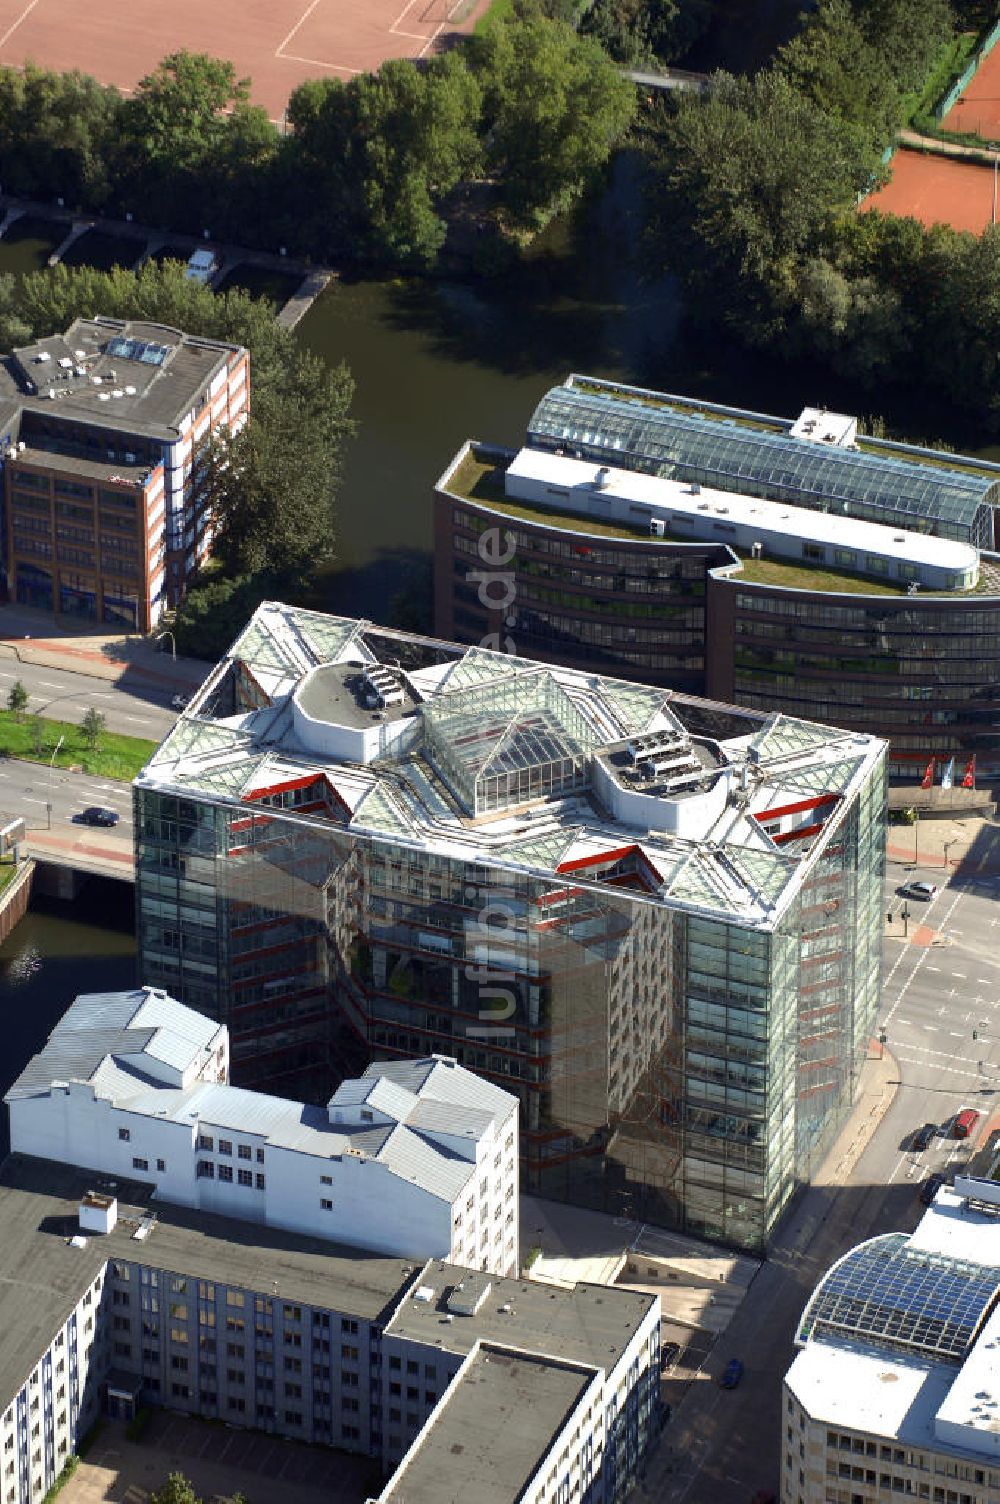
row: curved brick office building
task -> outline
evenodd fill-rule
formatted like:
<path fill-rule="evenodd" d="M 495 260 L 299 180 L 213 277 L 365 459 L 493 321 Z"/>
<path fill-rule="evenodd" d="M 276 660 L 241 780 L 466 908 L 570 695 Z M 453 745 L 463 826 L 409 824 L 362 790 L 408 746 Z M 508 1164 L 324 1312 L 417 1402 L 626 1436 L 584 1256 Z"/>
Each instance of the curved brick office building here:
<path fill-rule="evenodd" d="M 1000 554 L 1000 466 L 858 436 L 854 420 L 809 408 L 794 422 L 573 376 L 545 396 L 529 422 L 526 446 L 519 451 L 465 444 L 437 485 L 435 529 L 435 627 L 442 635 L 675 687 L 767 711 L 781 710 L 888 737 L 893 771 L 904 775 L 929 757 L 977 755 L 982 773 L 1000 769 Z"/>

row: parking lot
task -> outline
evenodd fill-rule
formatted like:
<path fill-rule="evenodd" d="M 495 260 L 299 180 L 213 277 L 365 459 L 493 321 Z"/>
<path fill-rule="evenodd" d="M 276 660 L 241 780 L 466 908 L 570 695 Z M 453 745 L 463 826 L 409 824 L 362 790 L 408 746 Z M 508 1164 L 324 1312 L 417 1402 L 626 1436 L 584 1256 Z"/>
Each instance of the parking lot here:
<path fill-rule="evenodd" d="M 381 1490 L 381 1474 L 378 1465 L 370 1459 L 164 1412 L 155 1412 L 140 1442 L 128 1441 L 124 1424 L 105 1420 L 92 1447 L 63 1491 L 63 1504 L 146 1504 L 151 1494 L 162 1486 L 171 1472 L 180 1472 L 190 1480 L 198 1497 L 206 1501 L 225 1500 L 240 1492 L 250 1504 L 362 1504 Z"/>

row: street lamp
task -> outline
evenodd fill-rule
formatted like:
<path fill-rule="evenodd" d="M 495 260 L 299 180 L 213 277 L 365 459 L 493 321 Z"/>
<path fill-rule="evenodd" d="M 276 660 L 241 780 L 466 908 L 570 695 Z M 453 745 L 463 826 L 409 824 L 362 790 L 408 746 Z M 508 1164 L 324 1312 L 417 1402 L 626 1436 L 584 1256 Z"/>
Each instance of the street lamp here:
<path fill-rule="evenodd" d="M 165 637 L 170 637 L 172 658 L 176 662 L 176 644 L 174 634 L 170 629 L 166 629 L 156 634 L 155 641 L 159 642 Z"/>
<path fill-rule="evenodd" d="M 64 741 L 64 735 L 60 735 L 54 749 L 50 759 L 48 798 L 46 803 L 47 815 L 47 828 L 51 830 L 52 802 L 52 797 L 54 773 L 54 765 L 55 759 Z"/>

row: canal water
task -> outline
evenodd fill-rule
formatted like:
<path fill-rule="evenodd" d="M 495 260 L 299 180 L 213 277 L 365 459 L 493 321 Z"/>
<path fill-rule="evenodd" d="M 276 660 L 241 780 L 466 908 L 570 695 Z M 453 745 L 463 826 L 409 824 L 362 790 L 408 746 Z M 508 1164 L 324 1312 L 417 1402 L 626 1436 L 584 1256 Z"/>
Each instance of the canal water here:
<path fill-rule="evenodd" d="M 136 983 L 133 903 L 128 885 L 96 879 L 88 882 L 74 904 L 39 901 L 0 947 L 0 1025 L 4 1044 L 0 1064 L 0 1097 L 33 1054 L 37 1052 L 73 997 L 79 993 L 132 988 Z M 9 1148 L 6 1110 L 0 1108 L 0 1160 Z"/>

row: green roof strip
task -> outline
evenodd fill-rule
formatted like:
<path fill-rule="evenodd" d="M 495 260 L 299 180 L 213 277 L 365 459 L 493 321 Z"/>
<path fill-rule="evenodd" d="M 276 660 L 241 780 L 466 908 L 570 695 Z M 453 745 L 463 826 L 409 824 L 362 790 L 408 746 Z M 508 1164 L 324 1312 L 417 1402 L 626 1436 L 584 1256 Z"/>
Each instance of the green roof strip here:
<path fill-rule="evenodd" d="M 992 508 L 1000 502 L 1000 482 L 990 477 L 845 446 L 822 444 L 753 426 L 751 421 L 690 412 L 609 384 L 599 389 L 568 384 L 551 389 L 540 401 L 527 427 L 530 447 L 569 452 L 605 464 L 801 506 L 968 542 L 982 548 L 992 548 Z"/>

